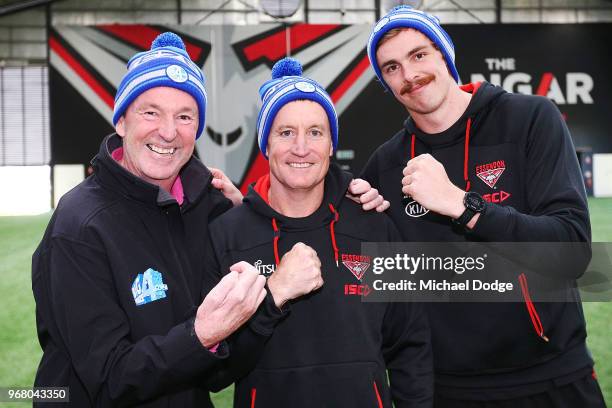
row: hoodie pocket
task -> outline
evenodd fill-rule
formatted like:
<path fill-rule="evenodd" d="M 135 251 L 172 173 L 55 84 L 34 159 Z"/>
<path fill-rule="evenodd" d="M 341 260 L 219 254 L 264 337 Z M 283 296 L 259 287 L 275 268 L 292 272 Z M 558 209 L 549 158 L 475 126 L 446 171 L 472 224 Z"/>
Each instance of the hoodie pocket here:
<path fill-rule="evenodd" d="M 536 333 L 540 338 L 546 342 L 549 342 L 549 338 L 544 334 L 544 328 L 541 321 L 540 317 L 533 302 L 532 302 L 528 287 L 526 274 L 522 272 L 519 276 L 519 281 L 521 288 L 524 301 L 532 323 L 534 329 Z"/>
<path fill-rule="evenodd" d="M 359 408 L 384 408 L 389 393 L 384 382 L 384 370 L 378 372 L 378 365 L 373 362 L 359 362 L 355 363 L 343 363 L 279 369 L 256 369 L 236 385 L 235 407 L 246 408 L 290 407 L 295 408 L 307 407 L 330 408 L 344 407 Z"/>

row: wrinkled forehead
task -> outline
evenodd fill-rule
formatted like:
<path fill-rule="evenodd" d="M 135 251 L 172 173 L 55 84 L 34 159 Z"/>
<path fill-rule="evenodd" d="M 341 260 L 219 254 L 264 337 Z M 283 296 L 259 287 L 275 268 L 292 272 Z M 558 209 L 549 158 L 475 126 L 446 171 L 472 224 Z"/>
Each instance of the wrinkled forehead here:
<path fill-rule="evenodd" d="M 198 106 L 196 101 L 191 94 L 176 88 L 163 86 L 165 87 L 155 87 L 145 91 L 136 97 L 133 102 L 129 105 L 128 109 L 135 110 L 140 110 L 150 108 L 154 108 L 165 112 L 172 113 L 187 111 L 198 113 Z"/>

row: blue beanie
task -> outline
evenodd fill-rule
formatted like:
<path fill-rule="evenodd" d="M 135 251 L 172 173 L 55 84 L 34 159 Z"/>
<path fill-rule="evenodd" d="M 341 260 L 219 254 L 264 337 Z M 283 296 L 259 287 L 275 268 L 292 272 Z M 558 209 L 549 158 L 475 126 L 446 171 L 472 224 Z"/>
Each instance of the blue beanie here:
<path fill-rule="evenodd" d="M 311 100 L 322 106 L 326 113 L 329 121 L 334 153 L 338 143 L 338 119 L 334 105 L 330 97 L 323 87 L 314 80 L 302 76 L 302 66 L 298 61 L 292 58 L 284 58 L 276 63 L 272 69 L 272 79 L 264 83 L 258 90 L 263 103 L 257 120 L 258 142 L 260 150 L 267 159 L 266 148 L 271 127 L 278 112 L 287 103 L 299 100 Z"/>
<path fill-rule="evenodd" d="M 138 53 L 128 61 L 128 71 L 121 81 L 116 94 L 114 104 L 113 125 L 117 123 L 128 107 L 140 94 L 154 87 L 172 87 L 188 93 L 195 99 L 198 107 L 198 127 L 196 135 L 196 139 L 200 136 L 204 128 L 207 98 L 205 88 L 205 79 L 201 70 L 190 58 L 180 37 L 172 32 L 161 33 L 152 43 L 151 50 Z"/>
<path fill-rule="evenodd" d="M 451 73 L 456 82 L 459 82 L 459 75 L 455 66 L 455 54 L 453 42 L 448 34 L 440 25 L 438 18 L 419 10 L 414 9 L 406 5 L 401 5 L 395 7 L 386 15 L 377 22 L 373 29 L 368 41 L 367 50 L 368 56 L 375 73 L 385 89 L 389 90 L 388 86 L 383 79 L 376 57 L 376 52 L 380 41 L 387 32 L 396 28 L 412 28 L 417 30 L 426 36 L 436 44 L 442 54 Z"/>

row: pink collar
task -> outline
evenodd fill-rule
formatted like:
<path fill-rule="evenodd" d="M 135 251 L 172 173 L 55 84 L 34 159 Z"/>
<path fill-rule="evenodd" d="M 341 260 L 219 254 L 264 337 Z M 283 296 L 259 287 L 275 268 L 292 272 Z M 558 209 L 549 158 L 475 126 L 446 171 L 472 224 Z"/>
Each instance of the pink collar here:
<path fill-rule="evenodd" d="M 170 193 L 176 200 L 179 205 L 182 205 L 184 201 L 184 192 L 180 176 L 179 174 L 175 180 L 171 188 Z M 123 155 L 123 147 L 119 147 L 112 152 L 111 155 L 114 160 L 118 162 L 122 161 Z"/>

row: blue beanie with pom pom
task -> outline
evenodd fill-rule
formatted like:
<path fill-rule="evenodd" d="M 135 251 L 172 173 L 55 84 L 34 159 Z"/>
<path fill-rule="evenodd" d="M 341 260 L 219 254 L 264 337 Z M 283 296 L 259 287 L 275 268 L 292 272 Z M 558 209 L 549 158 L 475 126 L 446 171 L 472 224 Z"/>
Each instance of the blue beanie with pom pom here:
<path fill-rule="evenodd" d="M 260 87 L 259 93 L 263 103 L 257 121 L 258 143 L 261 153 L 267 158 L 266 149 L 270 130 L 276 115 L 283 106 L 290 102 L 300 100 L 311 100 L 322 106 L 326 113 L 329 121 L 333 149 L 335 153 L 338 142 L 338 119 L 334 105 L 330 97 L 323 87 L 315 81 L 302 75 L 302 66 L 298 61 L 292 58 L 284 58 L 276 63 L 272 69 L 272 79 L 266 82 Z"/>
<path fill-rule="evenodd" d="M 182 39 L 177 35 L 171 32 L 166 32 L 161 34 L 152 42 L 151 49 L 134 55 L 128 62 L 127 71 L 118 88 L 114 102 L 113 125 L 117 123 L 128 107 L 140 94 L 154 87 L 172 87 L 188 93 L 195 99 L 198 107 L 198 129 L 196 135 L 196 139 L 200 136 L 204 128 L 207 98 L 205 88 L 205 78 L 200 68 L 190 59 Z"/>
<path fill-rule="evenodd" d="M 449 35 L 441 26 L 438 18 L 433 15 L 414 9 L 410 6 L 406 5 L 400 5 L 395 7 L 375 24 L 369 38 L 367 46 L 367 53 L 372 67 L 376 75 L 385 89 L 389 90 L 388 84 L 384 80 L 376 56 L 379 43 L 386 33 L 393 29 L 400 28 L 411 28 L 421 32 L 431 40 L 438 48 L 442 54 L 452 76 L 456 82 L 460 81 L 459 75 L 455 65 L 455 54 L 454 45 Z"/>

